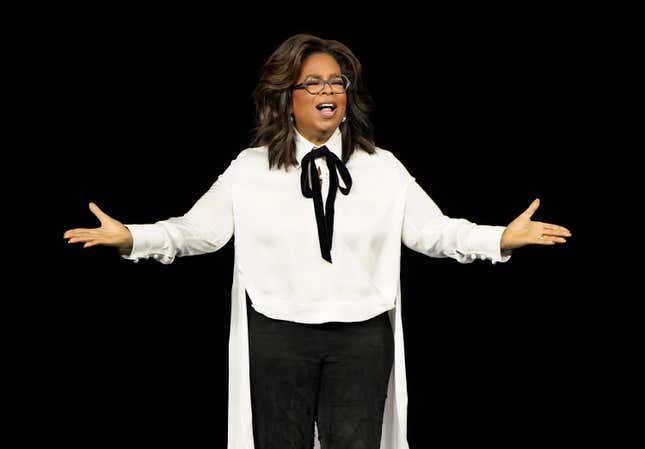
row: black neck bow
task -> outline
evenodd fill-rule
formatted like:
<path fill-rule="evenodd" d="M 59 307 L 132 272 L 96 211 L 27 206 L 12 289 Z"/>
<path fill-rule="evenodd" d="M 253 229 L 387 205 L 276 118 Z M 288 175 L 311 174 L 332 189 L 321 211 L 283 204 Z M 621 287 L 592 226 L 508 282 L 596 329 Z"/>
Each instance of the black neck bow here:
<path fill-rule="evenodd" d="M 319 241 L 322 257 L 331 263 L 331 248 L 333 232 L 334 214 L 334 204 L 337 187 L 343 194 L 347 195 L 351 189 L 352 181 L 350 174 L 344 163 L 332 152 L 325 146 L 313 149 L 302 158 L 301 186 L 302 194 L 307 198 L 313 198 Z M 330 176 L 330 183 L 324 213 L 323 211 L 321 188 L 314 161 L 319 156 L 325 156 Z M 340 187 L 336 170 L 340 173 L 346 187 Z"/>

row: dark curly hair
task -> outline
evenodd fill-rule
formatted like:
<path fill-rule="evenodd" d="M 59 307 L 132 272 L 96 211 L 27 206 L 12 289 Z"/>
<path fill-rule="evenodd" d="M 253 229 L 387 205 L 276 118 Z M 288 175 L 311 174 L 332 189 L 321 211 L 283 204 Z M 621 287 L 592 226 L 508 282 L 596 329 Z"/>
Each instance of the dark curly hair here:
<path fill-rule="evenodd" d="M 297 80 L 303 62 L 310 54 L 320 52 L 329 54 L 338 62 L 342 72 L 350 79 L 351 85 L 347 92 L 347 120 L 340 124 L 343 148 L 342 160 L 346 163 L 356 147 L 370 153 L 374 153 L 373 127 L 368 116 L 373 106 L 371 97 L 362 79 L 362 68 L 360 62 L 347 46 L 335 40 L 328 40 L 307 34 L 297 34 L 285 40 L 268 58 L 262 68 L 259 81 L 254 91 L 256 122 L 251 147 L 268 145 L 269 168 L 283 166 L 286 170 L 289 165 L 298 166 L 295 144 L 295 134 L 291 120 L 292 87 Z"/>

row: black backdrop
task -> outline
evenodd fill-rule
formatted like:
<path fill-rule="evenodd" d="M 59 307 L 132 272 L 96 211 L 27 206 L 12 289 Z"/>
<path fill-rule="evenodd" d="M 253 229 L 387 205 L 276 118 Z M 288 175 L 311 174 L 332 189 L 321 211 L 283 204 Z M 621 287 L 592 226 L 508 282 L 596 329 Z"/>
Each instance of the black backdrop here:
<path fill-rule="evenodd" d="M 1 310 L 4 426 L 26 445 L 60 442 L 67 447 L 127 446 L 226 447 L 227 347 L 234 240 L 215 254 L 177 260 L 167 267 L 152 261 L 126 262 L 108 248 L 83 249 L 62 241 L 65 228 L 96 225 L 86 205 L 91 200 L 125 223 L 145 223 L 184 213 L 248 143 L 253 117 L 251 94 L 262 62 L 283 39 L 299 31 L 345 41 L 361 60 L 377 107 L 373 115 L 378 145 L 395 153 L 446 214 L 485 224 L 506 224 L 539 196 L 543 203 L 534 218 L 564 224 L 575 234 L 565 246 L 523 248 L 506 265 L 431 259 L 403 248 L 402 286 L 409 396 L 409 440 L 411 447 L 542 447 L 624 443 L 635 421 L 628 412 L 633 392 L 633 326 L 621 282 L 608 274 L 626 267 L 621 232 L 614 227 L 621 208 L 605 187 L 613 180 L 612 160 L 630 168 L 619 156 L 630 146 L 642 144 L 642 90 L 637 72 L 636 26 L 642 11 L 584 7 L 507 5 L 433 8 L 424 12 L 402 6 L 352 10 L 327 4 L 274 5 L 271 10 L 222 11 L 219 7 L 165 2 L 107 2 L 100 5 L 37 5 L 32 3 L 0 14 L 3 51 L 2 72 L 6 93 L 2 115 L 4 171 L 8 185 L 3 306 Z"/>

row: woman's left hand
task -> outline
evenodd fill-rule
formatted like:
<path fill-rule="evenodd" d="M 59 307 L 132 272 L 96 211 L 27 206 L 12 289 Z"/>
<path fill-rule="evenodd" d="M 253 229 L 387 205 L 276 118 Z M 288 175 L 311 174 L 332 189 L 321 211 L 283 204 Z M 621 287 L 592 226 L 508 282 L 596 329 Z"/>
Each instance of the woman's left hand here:
<path fill-rule="evenodd" d="M 508 225 L 502 234 L 501 245 L 501 250 L 509 250 L 531 244 L 548 245 L 553 245 L 557 243 L 566 243 L 565 237 L 570 237 L 571 233 L 567 228 L 557 225 L 530 220 L 532 216 L 539 206 L 540 202 L 539 199 L 535 199 L 528 208 Z"/>

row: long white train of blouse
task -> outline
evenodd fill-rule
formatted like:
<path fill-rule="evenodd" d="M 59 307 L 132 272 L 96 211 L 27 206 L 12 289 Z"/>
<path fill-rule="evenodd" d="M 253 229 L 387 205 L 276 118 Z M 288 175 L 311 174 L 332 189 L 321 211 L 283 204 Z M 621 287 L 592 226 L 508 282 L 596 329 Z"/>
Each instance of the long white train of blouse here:
<path fill-rule="evenodd" d="M 239 269 L 236 255 L 234 259 L 234 267 L 231 297 L 230 332 L 229 340 L 228 427 L 228 449 L 254 449 L 251 400 L 247 310 L 244 280 Z M 389 381 L 383 420 L 381 445 L 379 449 L 409 449 L 406 432 L 407 426 L 407 407 L 408 403 L 401 305 L 401 285 L 399 277 L 396 294 L 395 307 L 388 312 L 394 335 L 394 362 Z M 314 449 L 321 449 L 316 436 Z"/>

